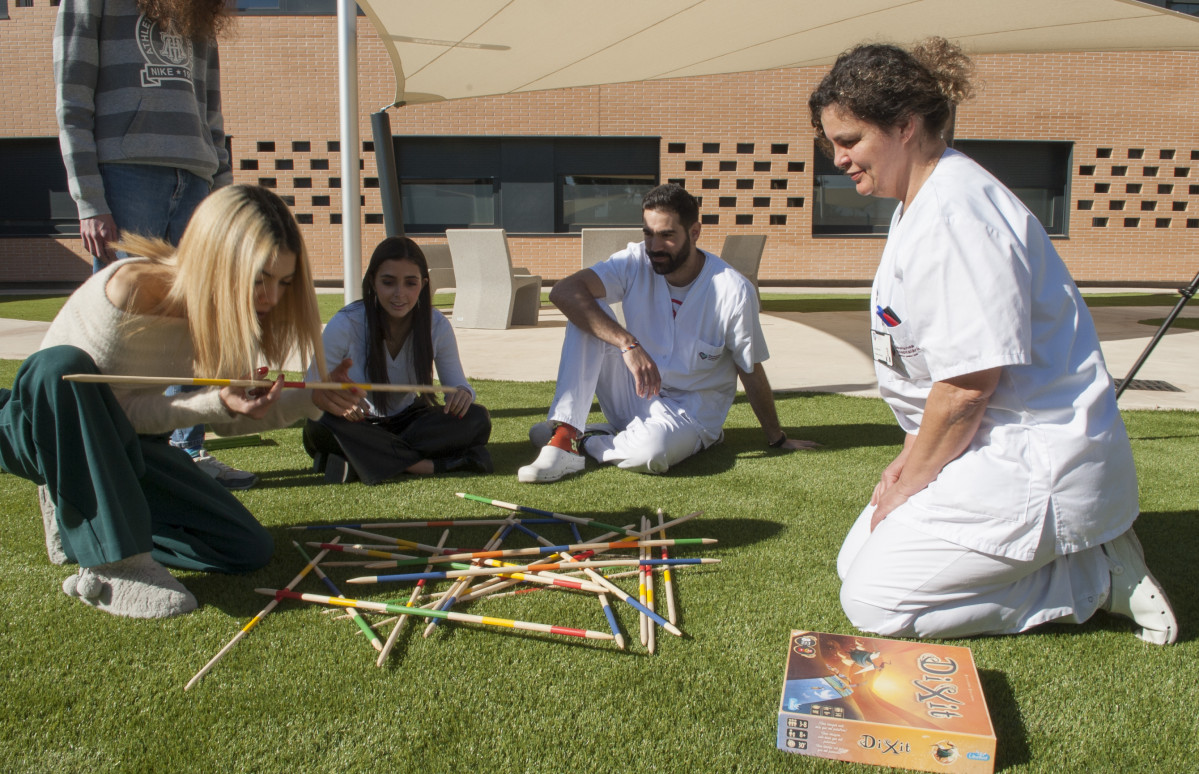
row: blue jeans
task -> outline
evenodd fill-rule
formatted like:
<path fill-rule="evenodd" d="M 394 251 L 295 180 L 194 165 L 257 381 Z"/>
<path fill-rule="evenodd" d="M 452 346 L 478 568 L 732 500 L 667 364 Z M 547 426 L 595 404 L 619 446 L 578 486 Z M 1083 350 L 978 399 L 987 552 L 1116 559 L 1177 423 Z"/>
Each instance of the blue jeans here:
<path fill-rule="evenodd" d="M 139 164 L 106 163 L 99 165 L 105 191 L 105 198 L 118 229 L 165 240 L 173 245 L 177 245 L 192 214 L 212 188 L 207 181 L 186 170 L 162 166 Z M 204 425 L 175 430 L 171 436 L 171 444 L 191 451 L 199 451 L 203 445 Z M 165 391 L 169 395 L 199 388 L 172 386 Z M 96 258 L 93 269 L 98 272 L 104 265 Z M 117 254 L 119 258 L 127 258 L 123 251 Z"/>
<path fill-rule="evenodd" d="M 118 229 L 165 240 L 173 245 L 177 245 L 192 214 L 211 189 L 210 183 L 188 171 L 169 167 L 139 164 L 105 163 L 98 165 L 105 190 L 105 198 Z M 94 264 L 94 272 L 104 267 L 98 260 Z M 118 253 L 119 257 L 129 257 L 125 253 Z"/>

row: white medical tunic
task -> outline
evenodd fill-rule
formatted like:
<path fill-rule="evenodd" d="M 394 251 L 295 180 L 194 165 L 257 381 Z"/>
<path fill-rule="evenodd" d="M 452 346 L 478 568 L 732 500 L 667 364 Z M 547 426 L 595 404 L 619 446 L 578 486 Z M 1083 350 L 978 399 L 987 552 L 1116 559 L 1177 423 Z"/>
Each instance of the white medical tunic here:
<path fill-rule="evenodd" d="M 1036 550 L 1048 513 L 1052 513 L 1056 552 L 1067 555 L 1105 542 L 1127 531 L 1138 513 L 1136 476 L 1130 446 L 1090 315 L 1063 263 L 1036 217 L 994 177 L 961 153 L 948 149 L 908 207 L 896 209 L 872 292 L 872 337 L 876 343 L 876 371 L 881 393 L 906 433 L 918 433 L 932 383 L 999 366 L 1003 371 L 968 450 L 945 466 L 936 480 L 889 516 L 915 529 L 976 551 L 1028 561 Z"/>
<path fill-rule="evenodd" d="M 626 249 L 591 267 L 605 285 L 607 303 L 621 302 L 627 328 L 657 365 L 662 380 L 661 395 L 699 425 L 705 447 L 720 439 L 724 422 L 736 393 L 738 368 L 747 373 L 769 357 L 758 314 L 757 297 L 751 282 L 714 254 L 705 252 L 704 266 L 675 315 L 666 277 L 655 273 L 643 243 L 630 243 Z"/>

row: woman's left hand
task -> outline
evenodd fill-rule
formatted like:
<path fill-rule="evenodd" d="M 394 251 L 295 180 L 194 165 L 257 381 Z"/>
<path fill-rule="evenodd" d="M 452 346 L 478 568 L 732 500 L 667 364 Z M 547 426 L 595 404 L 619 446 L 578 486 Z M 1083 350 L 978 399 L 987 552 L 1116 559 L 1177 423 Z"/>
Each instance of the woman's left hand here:
<path fill-rule="evenodd" d="M 342 418 L 348 421 L 355 422 L 360 421 L 368 415 L 363 405 L 364 392 L 356 388 L 350 390 L 314 390 L 312 396 L 313 403 L 323 411 L 333 416 Z M 348 373 L 353 361 L 349 358 L 345 358 L 329 375 L 329 382 L 345 383 L 350 381 Z"/>
<path fill-rule="evenodd" d="M 877 498 L 877 504 L 871 519 L 871 524 L 870 528 L 872 532 L 889 514 L 908 500 L 909 495 L 902 491 L 902 487 L 893 485 L 886 488 Z"/>
<path fill-rule="evenodd" d="M 459 386 L 456 392 L 447 394 L 446 397 L 444 410 L 446 414 L 451 414 L 459 418 L 463 417 L 469 408 L 473 401 L 472 395 L 469 389 L 464 386 Z"/>
<path fill-rule="evenodd" d="M 256 388 L 248 391 L 244 388 L 227 386 L 220 389 L 219 394 L 222 403 L 231 415 L 242 415 L 256 420 L 265 417 L 271 405 L 279 399 L 283 389 L 284 376 L 280 374 L 270 389 Z M 246 374 L 245 379 L 251 378 Z"/>

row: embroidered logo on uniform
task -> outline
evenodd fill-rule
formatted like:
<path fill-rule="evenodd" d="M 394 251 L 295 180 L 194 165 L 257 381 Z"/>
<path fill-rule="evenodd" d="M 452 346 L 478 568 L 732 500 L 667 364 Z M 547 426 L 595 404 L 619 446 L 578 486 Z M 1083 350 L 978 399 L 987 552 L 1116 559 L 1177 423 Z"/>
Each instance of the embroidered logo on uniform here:
<path fill-rule="evenodd" d="M 165 33 L 157 22 L 142 14 L 138 18 L 136 35 L 139 49 L 146 63 L 141 70 L 142 87 L 160 86 L 164 80 L 177 80 L 191 84 L 193 79 L 191 64 L 193 51 L 192 42 L 188 39 L 178 35 Z"/>
<path fill-rule="evenodd" d="M 698 355 L 701 360 L 716 361 L 721 357 L 722 353 L 719 352 L 712 354 L 700 351 Z"/>

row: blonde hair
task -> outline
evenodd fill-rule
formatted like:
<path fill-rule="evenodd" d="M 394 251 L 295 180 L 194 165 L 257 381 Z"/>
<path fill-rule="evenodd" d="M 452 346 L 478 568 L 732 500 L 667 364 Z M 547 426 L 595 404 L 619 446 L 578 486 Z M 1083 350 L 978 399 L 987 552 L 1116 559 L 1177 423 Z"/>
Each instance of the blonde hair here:
<path fill-rule="evenodd" d="M 327 377 L 320 332 L 321 327 L 309 257 L 297 225 L 285 203 L 269 190 L 251 185 L 231 185 L 211 193 L 195 211 L 176 249 L 163 241 L 124 233 L 119 248 L 173 270 L 164 305 L 184 310 L 194 351 L 195 374 L 205 377 L 238 378 L 253 372 L 263 357 L 272 368 L 281 368 L 291 353 L 296 352 L 303 362 L 315 362 L 323 380 Z M 279 302 L 260 324 L 255 309 L 255 286 L 265 268 L 284 250 L 296 256 L 295 273 Z"/>

